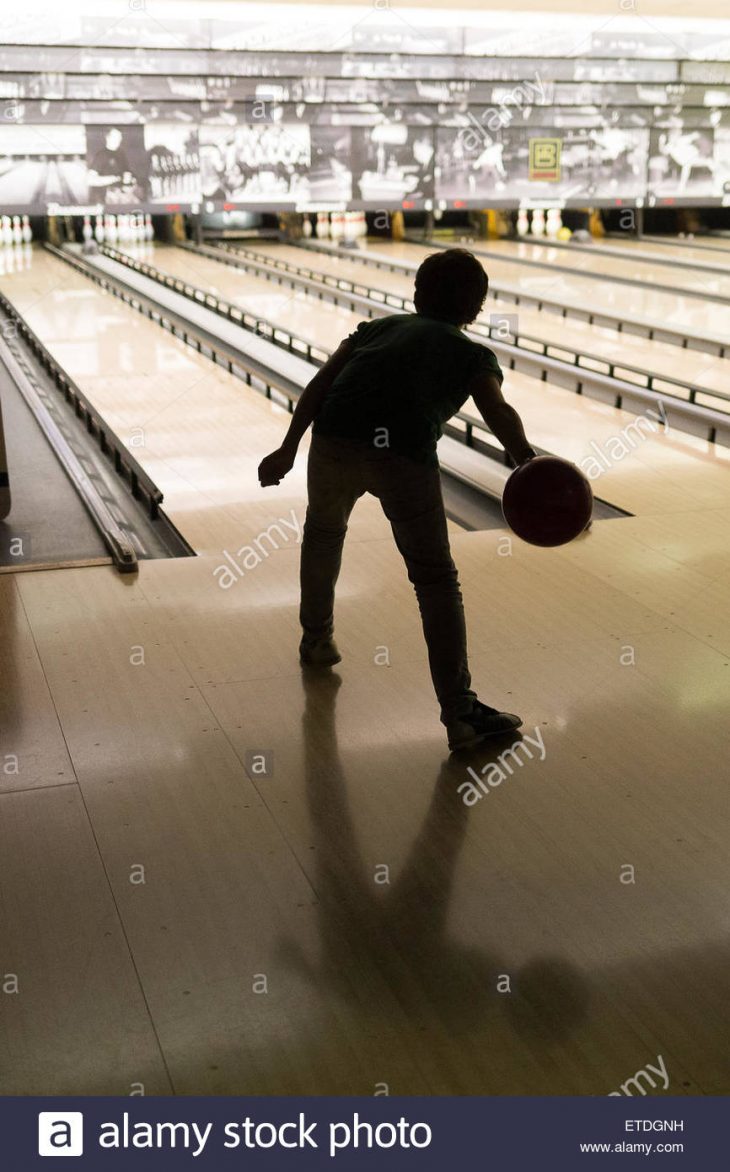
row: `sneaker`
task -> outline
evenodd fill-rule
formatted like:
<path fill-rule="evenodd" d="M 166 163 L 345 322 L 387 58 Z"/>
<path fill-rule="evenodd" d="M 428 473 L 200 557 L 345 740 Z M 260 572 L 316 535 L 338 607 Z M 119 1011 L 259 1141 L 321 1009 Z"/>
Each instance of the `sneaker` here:
<path fill-rule="evenodd" d="M 476 700 L 471 713 L 449 721 L 446 727 L 450 752 L 473 747 L 488 737 L 515 731 L 523 724 L 522 718 L 514 714 L 499 711 Z"/>
<path fill-rule="evenodd" d="M 300 663 L 305 666 L 321 667 L 332 666 L 341 661 L 341 656 L 334 640 L 330 637 L 315 639 L 308 639 L 304 637 L 299 645 Z"/>

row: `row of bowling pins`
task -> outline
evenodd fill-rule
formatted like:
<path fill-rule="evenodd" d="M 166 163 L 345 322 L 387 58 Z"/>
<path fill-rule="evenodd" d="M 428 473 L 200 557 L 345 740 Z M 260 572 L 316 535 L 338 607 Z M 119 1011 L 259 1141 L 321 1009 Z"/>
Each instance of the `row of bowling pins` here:
<path fill-rule="evenodd" d="M 537 236 L 545 235 L 551 238 L 557 237 L 562 227 L 562 212 L 560 208 L 549 208 L 546 215 L 545 209 L 537 208 L 532 211 L 531 220 L 527 209 L 520 208 L 517 220 L 517 232 L 518 236 L 532 235 Z"/>
<path fill-rule="evenodd" d="M 143 241 L 151 241 L 154 237 L 154 230 L 150 213 L 129 213 L 116 216 L 109 214 L 103 216 L 99 214 L 95 216 L 95 223 L 92 227 L 90 215 L 84 215 L 82 235 L 86 243 L 93 238 L 100 244 L 106 242 L 112 244 L 118 242 Z"/>
<path fill-rule="evenodd" d="M 22 216 L 18 215 L 3 215 L 0 219 L 0 245 L 5 247 L 31 243 L 33 237 L 28 214 Z"/>
<path fill-rule="evenodd" d="M 317 212 L 316 224 L 313 226 L 311 219 L 305 215 L 303 223 L 303 233 L 304 237 L 310 237 L 314 234 L 317 238 L 324 238 L 352 240 L 367 236 L 367 225 L 365 212 Z"/>

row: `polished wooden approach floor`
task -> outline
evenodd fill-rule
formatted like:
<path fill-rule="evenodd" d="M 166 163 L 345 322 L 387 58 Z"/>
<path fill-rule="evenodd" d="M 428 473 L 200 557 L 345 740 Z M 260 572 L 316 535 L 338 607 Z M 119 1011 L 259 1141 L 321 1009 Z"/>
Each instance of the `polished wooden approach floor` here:
<path fill-rule="evenodd" d="M 474 679 L 484 699 L 524 714 L 524 732 L 544 748 L 500 758 L 505 744 L 449 759 L 428 678 L 415 601 L 378 505 L 365 498 L 354 512 L 338 597 L 338 636 L 345 659 L 333 674 L 303 676 L 296 660 L 298 531 L 304 516 L 304 452 L 282 487 L 260 490 L 255 466 L 284 433 L 283 411 L 50 256 L 36 253 L 31 268 L 0 277 L 0 285 L 164 489 L 168 513 L 200 554 L 197 558 L 145 563 L 132 581 L 105 567 L 0 576 L 0 820 L 2 979 L 2 1032 L 1 1090 L 8 1093 L 222 1093 L 374 1094 L 385 1083 L 392 1094 L 607 1094 L 662 1055 L 670 1094 L 730 1093 L 726 718 L 730 689 L 730 621 L 726 604 L 730 551 L 730 458 L 695 439 L 657 431 L 605 472 L 596 491 L 636 515 L 595 524 L 587 538 L 554 552 L 530 548 L 497 532 L 452 532 L 466 602 Z M 590 438 L 602 447 L 628 423 L 625 414 L 517 376 L 505 385 L 538 443 L 573 456 Z M 284 324 L 340 335 L 350 328 L 338 311 L 293 299 L 273 307 Z M 503 782 L 469 807 L 458 788 L 493 764 Z M 220 585 L 227 552 L 240 568 L 226 590 Z M 220 266 L 218 286 L 241 278 Z M 243 567 L 246 546 L 260 553 Z"/>

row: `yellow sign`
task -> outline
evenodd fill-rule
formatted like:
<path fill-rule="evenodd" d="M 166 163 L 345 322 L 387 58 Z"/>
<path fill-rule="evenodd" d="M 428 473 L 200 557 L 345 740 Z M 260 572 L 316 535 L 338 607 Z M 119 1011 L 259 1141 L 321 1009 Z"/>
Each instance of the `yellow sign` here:
<path fill-rule="evenodd" d="M 560 181 L 562 138 L 534 138 L 529 140 L 529 179 L 556 182 Z"/>

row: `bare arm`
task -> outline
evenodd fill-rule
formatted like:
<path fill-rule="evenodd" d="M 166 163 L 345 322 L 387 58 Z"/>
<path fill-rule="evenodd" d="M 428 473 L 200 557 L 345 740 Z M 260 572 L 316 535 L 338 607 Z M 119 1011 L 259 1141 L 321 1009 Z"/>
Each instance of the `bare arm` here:
<path fill-rule="evenodd" d="M 482 373 L 473 380 L 469 387 L 469 392 L 482 418 L 512 458 L 518 465 L 535 456 L 536 452 L 528 443 L 520 416 L 517 412 L 503 397 L 499 380 L 493 375 Z"/>
<path fill-rule="evenodd" d="M 302 392 L 295 407 L 289 428 L 281 446 L 262 460 L 258 471 L 260 483 L 264 486 L 278 484 L 292 467 L 301 439 L 316 416 L 332 384 L 349 359 L 353 349 L 353 341 L 348 337 L 339 346 Z"/>

